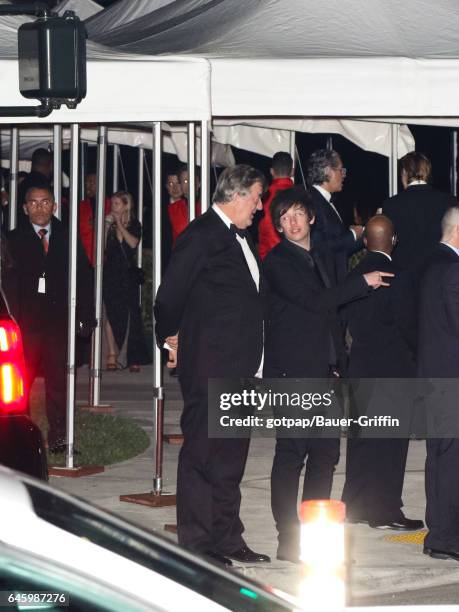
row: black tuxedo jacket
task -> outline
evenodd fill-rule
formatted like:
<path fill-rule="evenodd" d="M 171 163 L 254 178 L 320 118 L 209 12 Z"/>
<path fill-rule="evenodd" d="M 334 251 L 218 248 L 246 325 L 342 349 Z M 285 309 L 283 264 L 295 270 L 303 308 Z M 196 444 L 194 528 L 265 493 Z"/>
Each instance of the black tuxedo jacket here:
<path fill-rule="evenodd" d="M 348 265 L 348 259 L 351 254 L 362 248 L 362 240 L 355 241 L 353 232 L 346 227 L 332 208 L 330 204 L 314 186 L 309 189 L 311 195 L 316 214 L 316 219 L 312 231 L 312 244 L 314 248 L 322 253 L 329 251 L 333 254 L 336 276 L 338 281 L 343 280 L 347 273 Z"/>
<path fill-rule="evenodd" d="M 382 210 L 393 222 L 398 241 L 393 253 L 393 261 L 402 269 L 407 269 L 413 272 L 418 276 L 422 274 L 423 269 L 428 258 L 440 240 L 441 236 L 441 221 L 447 209 L 458 204 L 456 199 L 452 195 L 436 191 L 430 185 L 410 185 L 406 190 L 386 200 L 382 206 Z"/>
<path fill-rule="evenodd" d="M 427 264 L 426 272 L 421 280 L 421 295 L 419 319 L 419 342 L 418 373 L 420 377 L 442 377 L 447 378 L 459 376 L 459 256 L 448 246 L 439 243 L 434 250 Z"/>
<path fill-rule="evenodd" d="M 13 315 L 17 320 L 23 333 L 67 333 L 68 313 L 68 283 L 69 237 L 67 228 L 54 216 L 51 221 L 51 231 L 48 252 L 45 256 L 42 244 L 31 223 L 10 232 L 7 236 L 7 243 L 13 266 L 3 270 L 8 301 Z M 94 316 L 94 305 L 93 278 L 91 269 L 82 245 L 78 241 L 77 280 L 78 299 L 77 304 L 77 320 L 86 323 L 92 323 Z M 39 279 L 44 272 L 46 281 L 46 294 L 38 293 Z"/>
<path fill-rule="evenodd" d="M 265 274 L 270 288 L 269 299 L 269 322 L 267 330 L 265 362 L 265 377 L 299 377 L 322 378 L 328 376 L 330 361 L 330 342 L 333 341 L 339 367 L 344 368 L 345 358 L 342 328 L 337 313 L 337 307 L 350 301 L 368 295 L 369 287 L 361 276 L 354 277 L 336 286 L 322 257 L 314 253 L 315 268 L 310 267 L 305 260 L 299 247 L 284 239 L 268 254 L 263 263 Z"/>
<path fill-rule="evenodd" d="M 368 299 L 353 303 L 346 307 L 345 314 L 352 340 L 349 363 L 349 378 L 409 378 L 415 375 L 415 366 L 414 359 L 416 340 L 416 326 L 414 293 L 408 277 L 401 272 L 398 267 L 383 254 L 369 251 L 364 258 L 349 274 L 349 278 L 375 270 L 393 272 L 397 276 L 389 279 L 390 287 L 381 287 L 371 292 Z"/>
<path fill-rule="evenodd" d="M 195 375 L 202 378 L 215 377 L 250 377 L 255 375 L 260 365 L 263 347 L 264 307 L 265 286 L 256 250 L 252 248 L 260 269 L 260 290 L 258 291 L 250 273 L 241 247 L 235 235 L 225 224 L 213 209 L 209 209 L 205 214 L 194 220 L 178 238 L 168 267 L 157 294 L 154 308 L 157 340 L 162 348 L 165 337 L 179 333 L 178 368 L 180 380 L 189 379 Z"/>

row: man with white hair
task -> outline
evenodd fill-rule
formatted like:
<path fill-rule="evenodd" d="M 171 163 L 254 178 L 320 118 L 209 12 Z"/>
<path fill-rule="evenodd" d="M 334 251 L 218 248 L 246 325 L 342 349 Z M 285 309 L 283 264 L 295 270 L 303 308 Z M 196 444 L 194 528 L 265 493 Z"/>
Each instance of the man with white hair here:
<path fill-rule="evenodd" d="M 459 378 L 459 207 L 451 207 L 442 219 L 442 238 L 429 260 L 426 270 L 421 282 L 421 292 L 419 324 L 418 376 L 424 378 Z M 429 437 L 433 432 L 428 430 L 427 437 L 426 482 L 426 523 L 429 530 L 424 542 L 424 553 L 434 558 L 459 560 L 459 489 L 457 477 L 457 467 L 459 463 L 459 437 Z M 439 425 L 451 436 L 455 434 L 450 425 L 451 417 L 457 410 L 457 397 L 450 397 L 452 393 L 444 393 L 444 389 L 436 389 L 435 384 L 426 401 L 428 422 L 434 422 L 428 417 L 435 414 L 435 425 Z"/>

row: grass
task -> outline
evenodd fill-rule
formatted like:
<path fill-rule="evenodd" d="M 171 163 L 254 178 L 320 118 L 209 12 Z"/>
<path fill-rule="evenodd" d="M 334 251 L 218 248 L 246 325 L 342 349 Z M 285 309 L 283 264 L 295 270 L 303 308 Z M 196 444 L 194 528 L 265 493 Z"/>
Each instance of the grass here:
<path fill-rule="evenodd" d="M 150 440 L 148 434 L 139 426 L 129 418 L 115 416 L 103 414 L 97 414 L 81 411 L 77 408 L 75 414 L 75 448 L 80 452 L 74 456 L 75 465 L 101 465 L 105 466 L 120 462 L 141 454 L 148 448 Z M 44 396 L 35 394 L 31 398 L 31 418 L 37 423 L 46 439 L 47 423 Z M 49 465 L 61 466 L 65 464 L 65 454 L 48 455 Z"/>

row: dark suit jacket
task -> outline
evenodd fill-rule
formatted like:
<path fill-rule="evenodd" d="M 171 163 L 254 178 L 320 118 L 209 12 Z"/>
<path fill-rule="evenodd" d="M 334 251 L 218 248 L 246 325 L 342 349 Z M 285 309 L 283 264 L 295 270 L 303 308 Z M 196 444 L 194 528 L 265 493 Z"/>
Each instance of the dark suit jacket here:
<path fill-rule="evenodd" d="M 166 337 L 179 332 L 178 369 L 180 381 L 194 377 L 250 377 L 256 374 L 261 360 L 263 345 L 264 303 L 265 284 L 260 270 L 260 292 L 256 287 L 249 270 L 241 247 L 234 234 L 213 210 L 209 209 L 206 213 L 192 222 L 178 238 L 170 262 L 158 291 L 154 309 L 158 344 L 162 347 Z"/>
<path fill-rule="evenodd" d="M 270 299 L 269 322 L 266 335 L 265 376 L 272 377 L 299 377 L 322 378 L 328 376 L 330 361 L 330 341 L 333 340 L 339 366 L 343 367 L 345 360 L 342 329 L 337 314 L 337 308 L 344 303 L 367 295 L 369 290 L 368 286 L 362 277 L 354 277 L 335 287 L 329 276 L 327 281 L 327 269 L 325 263 L 319 255 L 315 253 L 316 268 L 311 268 L 304 259 L 299 247 L 284 239 L 269 253 L 264 261 L 264 269 L 270 290 Z"/>
<path fill-rule="evenodd" d="M 58 219 L 53 217 L 51 221 L 51 230 L 48 253 L 44 254 L 41 241 L 30 222 L 24 227 L 15 229 L 6 236 L 13 266 L 4 271 L 7 297 L 12 313 L 17 320 L 23 333 L 67 333 L 68 309 L 68 272 L 69 238 L 68 231 Z M 78 245 L 77 278 L 78 285 L 77 320 L 87 323 L 94 319 L 94 299 L 92 271 L 80 241 Z M 44 272 L 46 280 L 46 294 L 37 293 L 39 278 Z"/>
<path fill-rule="evenodd" d="M 329 250 L 333 255 L 335 266 L 336 276 L 338 281 L 343 280 L 347 273 L 348 265 L 348 259 L 351 254 L 362 248 L 362 240 L 355 241 L 353 232 L 347 228 L 339 218 L 329 203 L 315 187 L 311 187 L 309 191 L 311 195 L 316 214 L 316 219 L 312 231 L 312 243 L 313 247 L 323 253 Z"/>
<path fill-rule="evenodd" d="M 456 199 L 451 195 L 434 190 L 430 185 L 412 185 L 402 192 L 386 200 L 382 206 L 382 210 L 393 222 L 398 241 L 393 253 L 393 261 L 402 269 L 407 269 L 415 273 L 417 278 L 421 274 L 426 261 L 441 237 L 441 221 L 447 209 L 458 204 Z"/>
<path fill-rule="evenodd" d="M 345 314 L 352 340 L 349 363 L 349 378 L 409 378 L 415 375 L 414 359 L 416 336 L 414 294 L 408 279 L 384 254 L 369 251 L 364 258 L 349 274 L 349 278 L 375 270 L 392 272 L 397 275 L 389 280 L 391 287 L 381 287 L 371 292 L 368 299 L 355 302 L 346 307 Z"/>
<path fill-rule="evenodd" d="M 438 244 L 428 261 L 425 274 L 421 280 L 421 295 L 419 319 L 419 342 L 418 373 L 420 377 L 438 377 L 451 378 L 459 376 L 459 258 L 453 250 L 446 245 Z"/>

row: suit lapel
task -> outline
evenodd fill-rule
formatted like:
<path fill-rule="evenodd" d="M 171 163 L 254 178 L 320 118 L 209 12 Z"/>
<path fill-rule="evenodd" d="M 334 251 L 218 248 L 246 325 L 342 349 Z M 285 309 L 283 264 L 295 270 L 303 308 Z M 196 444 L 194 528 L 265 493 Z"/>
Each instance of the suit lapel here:
<path fill-rule="evenodd" d="M 221 241 L 229 247 L 236 255 L 241 265 L 244 269 L 244 278 L 247 284 L 253 289 L 258 292 L 257 288 L 249 268 L 241 245 L 233 232 L 229 229 L 225 223 L 211 207 L 206 214 L 211 214 L 215 220 L 216 228 L 221 237 Z M 250 236 L 247 241 L 247 242 L 256 260 L 259 272 L 260 280 L 260 294 L 261 292 L 261 285 L 262 279 L 261 264 Z"/>

